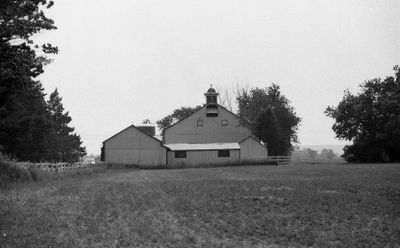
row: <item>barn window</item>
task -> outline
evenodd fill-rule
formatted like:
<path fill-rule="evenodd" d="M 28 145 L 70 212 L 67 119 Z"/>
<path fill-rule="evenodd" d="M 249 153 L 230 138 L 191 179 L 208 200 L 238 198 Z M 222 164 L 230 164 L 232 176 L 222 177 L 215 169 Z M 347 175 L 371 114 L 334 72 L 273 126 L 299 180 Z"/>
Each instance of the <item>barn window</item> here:
<path fill-rule="evenodd" d="M 198 119 L 197 122 L 197 127 L 203 127 L 203 120 L 202 119 Z"/>
<path fill-rule="evenodd" d="M 228 126 L 228 120 L 221 120 L 221 126 Z"/>
<path fill-rule="evenodd" d="M 218 150 L 218 157 L 230 157 L 230 151 L 228 150 Z"/>
<path fill-rule="evenodd" d="M 186 151 L 175 151 L 175 158 L 186 158 Z"/>

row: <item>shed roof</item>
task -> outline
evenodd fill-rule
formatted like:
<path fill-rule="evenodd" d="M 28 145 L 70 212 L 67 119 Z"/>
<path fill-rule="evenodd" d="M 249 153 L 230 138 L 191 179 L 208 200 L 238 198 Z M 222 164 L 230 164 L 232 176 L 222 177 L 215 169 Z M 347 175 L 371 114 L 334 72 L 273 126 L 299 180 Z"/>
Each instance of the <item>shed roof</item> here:
<path fill-rule="evenodd" d="M 186 150 L 184 151 L 195 150 L 240 150 L 240 148 L 239 143 L 204 143 L 198 144 L 200 143 L 195 144 L 183 143 L 176 143 L 172 144 L 165 144 L 163 145 L 173 151 L 179 151 Z"/>
<path fill-rule="evenodd" d="M 103 145 L 105 143 L 111 139 L 119 135 L 125 131 L 131 128 L 133 128 L 144 134 L 149 137 L 155 141 L 159 142 L 161 146 L 165 147 L 162 141 L 155 137 L 150 135 L 147 133 L 138 128 L 132 124 L 133 125 L 131 125 L 126 128 L 115 134 L 109 138 L 103 141 Z"/>
<path fill-rule="evenodd" d="M 249 139 L 252 139 L 264 146 L 265 146 L 265 143 L 260 140 L 253 135 L 249 135 L 251 136 L 248 136 L 239 142 L 239 144 L 240 144 Z"/>

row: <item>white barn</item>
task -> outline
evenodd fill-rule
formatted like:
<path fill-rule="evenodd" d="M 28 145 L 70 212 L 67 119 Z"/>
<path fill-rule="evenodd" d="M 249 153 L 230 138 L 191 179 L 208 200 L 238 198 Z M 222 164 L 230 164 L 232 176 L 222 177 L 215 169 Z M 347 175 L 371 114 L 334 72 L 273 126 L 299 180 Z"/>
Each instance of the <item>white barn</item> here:
<path fill-rule="evenodd" d="M 240 118 L 217 103 L 217 98 L 218 94 L 212 87 L 205 93 L 206 99 L 206 104 L 196 112 L 166 129 L 164 135 L 164 143 L 163 143 L 132 125 L 107 140 L 103 142 L 102 154 L 104 154 L 104 161 L 117 164 L 133 164 L 145 167 L 158 166 L 184 167 L 186 166 L 190 167 L 206 165 L 222 165 L 252 163 L 261 163 L 267 161 L 268 157 L 268 153 L 267 148 L 254 137 L 249 129 L 240 124 Z"/>

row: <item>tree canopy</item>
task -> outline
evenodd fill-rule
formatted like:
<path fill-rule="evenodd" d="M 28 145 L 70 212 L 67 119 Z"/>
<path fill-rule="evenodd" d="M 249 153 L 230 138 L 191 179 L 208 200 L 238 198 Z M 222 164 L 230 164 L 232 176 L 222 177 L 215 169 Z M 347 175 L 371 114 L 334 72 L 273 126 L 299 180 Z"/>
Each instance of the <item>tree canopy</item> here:
<path fill-rule="evenodd" d="M 396 162 L 400 161 L 400 67 L 394 66 L 395 75 L 387 77 L 384 80 L 377 78 L 367 81 L 360 85 L 361 92 L 355 95 L 346 90 L 343 98 L 336 107 L 332 106 L 327 107 L 325 114 L 335 120 L 333 128 L 337 138 L 354 142 L 353 144 L 345 147 L 343 156 L 347 161 L 370 162 Z"/>
<path fill-rule="evenodd" d="M 270 155 L 288 155 L 292 149 L 292 142 L 298 142 L 297 132 L 299 124 L 301 120 L 296 114 L 288 99 L 280 93 L 280 86 L 273 84 L 265 89 L 255 88 L 248 90 L 242 90 L 240 94 L 237 97 L 239 112 L 238 114 L 242 121 L 242 125 L 247 126 L 251 129 L 254 135 L 266 144 Z"/>
<path fill-rule="evenodd" d="M 49 153 L 63 153 L 53 145 L 63 132 L 55 129 L 60 128 L 55 125 L 56 112 L 52 112 L 56 104 L 63 110 L 60 98 L 57 91 L 50 96 L 50 101 L 46 102 L 42 84 L 35 78 L 44 72 L 43 67 L 52 61 L 46 55 L 58 53 L 58 48 L 50 44 L 38 44 L 34 42 L 32 36 L 43 31 L 57 29 L 53 21 L 45 16 L 44 10 L 52 6 L 54 1 L 40 0 L 1 0 L 0 5 L 0 123 L 0 144 L 4 152 L 13 157 L 23 160 L 36 161 L 47 160 L 56 156 Z M 68 144 L 74 144 L 80 155 L 84 154 L 84 149 L 81 145 L 80 137 L 69 132 L 68 136 L 70 140 Z M 70 122 L 70 117 L 66 114 L 64 121 L 66 123 Z M 57 157 L 57 161 L 64 161 L 67 157 Z M 76 160 L 69 157 L 69 161 Z M 58 98 L 58 103 L 53 102 Z"/>

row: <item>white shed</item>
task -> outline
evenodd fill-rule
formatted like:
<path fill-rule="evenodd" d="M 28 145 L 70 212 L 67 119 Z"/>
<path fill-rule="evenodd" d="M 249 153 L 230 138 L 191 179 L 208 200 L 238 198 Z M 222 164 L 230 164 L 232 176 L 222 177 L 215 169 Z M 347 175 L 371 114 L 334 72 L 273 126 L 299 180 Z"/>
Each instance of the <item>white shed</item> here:
<path fill-rule="evenodd" d="M 166 160 L 167 148 L 163 145 L 161 141 L 142 131 L 133 125 L 131 125 L 103 142 L 103 146 L 102 150 L 103 156 L 103 160 L 108 163 L 115 164 L 124 164 L 135 165 L 143 167 L 147 167 L 166 166 Z"/>
<path fill-rule="evenodd" d="M 240 162 L 243 163 L 259 163 L 266 162 L 268 159 L 268 151 L 266 147 L 258 141 L 252 136 L 249 136 L 243 140 L 239 143 L 240 147 Z"/>

